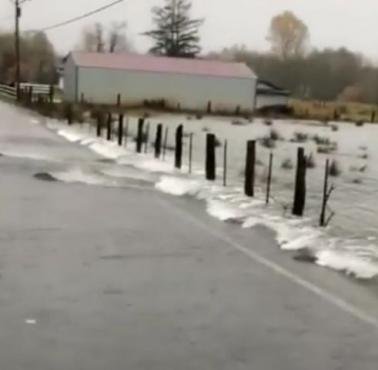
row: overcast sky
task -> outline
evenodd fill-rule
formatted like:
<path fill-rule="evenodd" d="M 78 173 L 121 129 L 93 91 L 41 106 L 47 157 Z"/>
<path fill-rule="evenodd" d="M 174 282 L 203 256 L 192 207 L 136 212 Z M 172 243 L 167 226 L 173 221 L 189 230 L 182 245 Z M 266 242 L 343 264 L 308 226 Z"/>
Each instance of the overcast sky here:
<path fill-rule="evenodd" d="M 311 35 L 311 46 L 319 48 L 345 46 L 355 51 L 361 52 L 377 61 L 378 57 L 378 32 L 376 31 L 378 18 L 378 0 L 193 0 L 193 15 L 197 17 L 204 17 L 207 21 L 201 30 L 202 44 L 204 51 L 216 50 L 235 44 L 244 44 L 249 48 L 259 50 L 266 50 L 269 46 L 266 41 L 266 37 L 271 18 L 278 13 L 290 9 L 308 25 Z M 151 27 L 150 9 L 154 5 L 162 4 L 163 0 L 125 0 L 125 2 L 97 15 L 80 22 L 48 32 L 48 36 L 60 52 L 67 52 L 78 43 L 81 29 L 86 25 L 93 22 L 110 22 L 114 20 L 126 20 L 128 24 L 129 34 L 137 51 L 144 52 L 149 46 L 148 40 L 139 34 Z M 29 29 L 39 28 L 65 20 L 111 2 L 111 0 L 29 0 L 23 6 L 22 29 Z M 12 26 L 12 21 L 9 17 L 12 13 L 11 0 L 0 0 L 0 28 L 8 28 Z"/>

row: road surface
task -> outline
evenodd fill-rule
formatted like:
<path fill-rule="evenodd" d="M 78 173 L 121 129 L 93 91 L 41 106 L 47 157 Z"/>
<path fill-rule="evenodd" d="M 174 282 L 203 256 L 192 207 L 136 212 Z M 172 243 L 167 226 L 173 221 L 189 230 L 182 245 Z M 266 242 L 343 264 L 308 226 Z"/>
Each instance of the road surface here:
<path fill-rule="evenodd" d="M 320 370 L 376 370 L 378 365 L 378 301 L 374 289 L 318 267 L 294 262 L 290 255 L 280 252 L 268 230 L 242 230 L 234 225 L 221 223 L 207 216 L 200 202 L 169 197 L 155 191 L 149 186 L 127 188 L 92 186 L 39 181 L 32 176 L 36 173 L 49 171 L 72 164 L 97 162 L 99 158 L 84 148 L 68 143 L 32 120 L 30 114 L 0 103 L 0 152 L 8 154 L 0 158 L 0 366 L 4 370 L 243 370 Z"/>

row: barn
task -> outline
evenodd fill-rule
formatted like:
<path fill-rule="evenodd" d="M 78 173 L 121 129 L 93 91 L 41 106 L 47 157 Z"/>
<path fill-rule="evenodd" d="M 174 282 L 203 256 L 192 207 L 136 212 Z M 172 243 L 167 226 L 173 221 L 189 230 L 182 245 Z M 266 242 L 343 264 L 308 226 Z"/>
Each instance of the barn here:
<path fill-rule="evenodd" d="M 64 71 L 64 97 L 66 102 L 77 102 L 83 99 L 88 103 L 101 104 L 115 104 L 119 93 L 122 106 L 139 106 L 149 104 L 159 104 L 167 108 L 200 111 L 208 110 L 221 113 L 238 111 L 243 112 L 252 112 L 254 107 L 257 77 L 245 64 L 241 63 L 214 61 L 202 59 L 192 59 L 174 58 L 126 53 L 115 54 L 84 52 L 72 52 L 66 59 Z"/>

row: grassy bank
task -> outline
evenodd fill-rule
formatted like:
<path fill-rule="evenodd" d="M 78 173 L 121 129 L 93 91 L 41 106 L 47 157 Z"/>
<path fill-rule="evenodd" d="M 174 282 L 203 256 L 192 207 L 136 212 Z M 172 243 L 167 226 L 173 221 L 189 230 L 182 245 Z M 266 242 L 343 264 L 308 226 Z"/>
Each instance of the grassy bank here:
<path fill-rule="evenodd" d="M 291 99 L 289 103 L 295 117 L 307 119 L 312 119 L 326 121 L 352 121 L 356 122 L 360 121 L 369 122 L 378 122 L 378 106 L 360 103 L 344 102 L 323 102 L 311 100 L 305 100 Z"/>

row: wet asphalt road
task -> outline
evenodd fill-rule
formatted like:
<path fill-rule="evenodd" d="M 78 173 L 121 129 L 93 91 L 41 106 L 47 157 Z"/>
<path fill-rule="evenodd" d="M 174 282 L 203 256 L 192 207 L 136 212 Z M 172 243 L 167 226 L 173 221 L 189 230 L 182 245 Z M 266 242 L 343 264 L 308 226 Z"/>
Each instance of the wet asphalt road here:
<path fill-rule="evenodd" d="M 58 164 L 48 161 L 6 157 L 0 158 L 0 368 L 6 370 L 174 370 L 227 370 L 252 369 L 317 370 L 321 369 L 376 370 L 378 362 L 378 301 L 373 290 L 330 271 L 294 262 L 289 255 L 278 250 L 271 235 L 265 230 L 242 230 L 234 225 L 223 224 L 208 217 L 198 202 L 164 196 L 149 188 L 131 189 L 44 182 L 33 178 L 34 173 L 54 169 Z M 10 132 L 8 116 L 17 117 L 17 138 L 22 141 L 24 129 L 31 141 L 42 138 L 67 154 L 67 161 L 88 161 L 98 159 L 86 150 L 64 142 L 39 126 L 28 125 L 29 116 L 1 105 L 0 142 L 4 145 Z"/>

